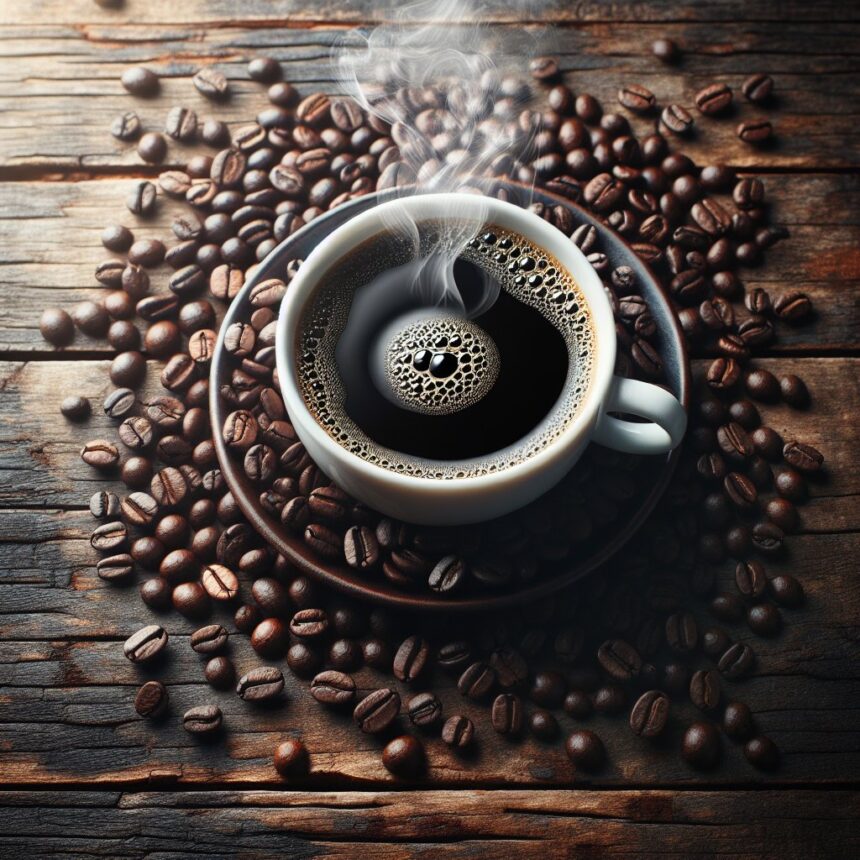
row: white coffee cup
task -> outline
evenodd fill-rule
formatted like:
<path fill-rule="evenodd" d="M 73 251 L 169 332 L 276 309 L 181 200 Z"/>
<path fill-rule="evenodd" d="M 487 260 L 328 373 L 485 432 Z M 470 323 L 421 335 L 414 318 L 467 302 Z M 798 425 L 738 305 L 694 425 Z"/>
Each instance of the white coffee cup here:
<path fill-rule="evenodd" d="M 325 238 L 303 262 L 283 298 L 277 327 L 276 350 L 279 383 L 287 411 L 298 436 L 317 465 L 346 492 L 375 509 L 402 520 L 428 525 L 452 525 L 486 520 L 522 507 L 549 490 L 572 468 L 590 441 L 624 452 L 640 454 L 664 454 L 679 444 L 686 429 L 686 412 L 675 396 L 659 386 L 614 375 L 616 336 L 613 312 L 601 281 L 583 253 L 566 235 L 532 212 L 510 203 L 471 194 L 426 194 L 383 203 L 356 216 Z M 362 243 L 383 232 L 391 222 L 392 207 L 404 207 L 415 222 L 444 219 L 453 212 L 459 221 L 475 218 L 475 233 L 488 223 L 522 235 L 557 259 L 575 280 L 587 302 L 597 345 L 589 393 L 570 421 L 550 443 L 517 464 L 485 474 L 459 478 L 436 479 L 402 474 L 370 462 L 344 448 L 318 424 L 304 399 L 297 372 L 297 343 L 303 311 L 328 272 Z M 636 415 L 649 421 L 633 422 L 613 417 L 612 412 Z"/>

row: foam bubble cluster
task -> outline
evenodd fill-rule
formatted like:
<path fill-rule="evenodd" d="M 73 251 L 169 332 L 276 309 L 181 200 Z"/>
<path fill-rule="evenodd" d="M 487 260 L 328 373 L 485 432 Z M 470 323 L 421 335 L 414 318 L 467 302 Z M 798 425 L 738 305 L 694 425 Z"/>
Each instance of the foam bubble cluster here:
<path fill-rule="evenodd" d="M 385 377 L 394 399 L 404 408 L 427 415 L 448 415 L 471 406 L 486 395 L 498 377 L 500 361 L 496 346 L 484 330 L 471 321 L 453 316 L 431 316 L 408 324 L 394 335 L 385 346 Z"/>

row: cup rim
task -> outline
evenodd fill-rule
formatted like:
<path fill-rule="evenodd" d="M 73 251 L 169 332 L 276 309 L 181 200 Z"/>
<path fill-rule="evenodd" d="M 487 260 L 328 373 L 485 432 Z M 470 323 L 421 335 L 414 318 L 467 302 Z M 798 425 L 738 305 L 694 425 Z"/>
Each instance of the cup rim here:
<path fill-rule="evenodd" d="M 500 489 L 512 483 L 530 479 L 556 463 L 563 464 L 570 451 L 578 446 L 594 427 L 614 373 L 616 350 L 613 314 L 601 280 L 579 247 L 557 228 L 528 209 L 481 194 L 451 192 L 426 194 L 419 193 L 381 203 L 347 221 L 319 243 L 304 261 L 289 285 L 279 313 L 275 348 L 280 390 L 291 419 L 312 434 L 315 442 L 336 462 L 346 463 L 361 476 L 425 494 L 444 496 L 451 492 Z M 571 274 L 588 302 L 595 340 L 595 365 L 584 404 L 554 440 L 522 462 L 486 474 L 436 480 L 396 472 L 368 461 L 344 448 L 321 427 L 306 404 L 300 389 L 296 369 L 296 333 L 304 309 L 326 273 L 359 244 L 384 229 L 382 218 L 387 210 L 404 205 L 411 209 L 410 214 L 418 220 L 440 217 L 448 207 L 455 206 L 458 216 L 495 223 L 521 233 L 555 257 Z"/>

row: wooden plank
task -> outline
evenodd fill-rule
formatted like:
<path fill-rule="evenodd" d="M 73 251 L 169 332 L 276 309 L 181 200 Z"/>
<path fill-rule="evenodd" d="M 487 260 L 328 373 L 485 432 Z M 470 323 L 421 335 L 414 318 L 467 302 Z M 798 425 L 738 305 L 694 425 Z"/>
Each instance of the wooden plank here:
<path fill-rule="evenodd" d="M 205 114 L 215 114 L 234 125 L 249 121 L 267 104 L 264 88 L 248 80 L 246 59 L 263 52 L 282 61 L 286 78 L 304 90 L 339 91 L 330 60 L 332 45 L 344 35 L 341 28 L 296 29 L 275 24 L 258 30 L 237 26 L 220 27 L 132 23 L 51 25 L 0 28 L 0 55 L 5 58 L 0 80 L 0 96 L 6 107 L 0 119 L 0 165 L 13 177 L 11 168 L 53 170 L 141 165 L 134 148 L 113 140 L 108 131 L 115 116 L 135 106 L 147 128 L 161 129 L 167 109 L 178 102 Z M 851 167 L 860 164 L 860 149 L 854 129 L 860 86 L 860 65 L 852 52 L 860 31 L 856 25 L 811 24 L 795 28 L 774 28 L 766 24 L 645 26 L 602 24 L 525 34 L 522 28 L 493 30 L 491 54 L 501 67 L 522 68 L 523 57 L 533 53 L 554 53 L 575 92 L 592 91 L 610 111 L 618 109 L 616 94 L 621 83 L 640 82 L 652 89 L 662 103 L 692 104 L 696 91 L 717 79 L 727 82 L 738 92 L 735 113 L 719 120 L 697 116 L 698 133 L 683 146 L 696 160 L 714 159 L 742 166 L 803 167 Z M 135 100 L 122 90 L 118 78 L 125 67 L 143 63 L 162 74 L 161 96 L 151 100 Z M 189 78 L 202 65 L 216 64 L 230 79 L 233 96 L 226 104 L 214 106 L 196 92 Z M 749 74 L 764 71 L 777 79 L 777 110 L 763 110 L 750 105 L 740 94 L 740 85 Z M 764 151 L 740 142 L 734 133 L 737 122 L 765 113 L 774 121 L 779 139 Z M 678 69 L 668 69 L 650 54 L 650 41 L 666 33 L 689 47 L 689 54 Z M 631 116 L 635 129 L 644 133 L 653 128 L 654 120 Z M 187 148 L 174 146 L 170 158 L 180 158 Z"/>
<path fill-rule="evenodd" d="M 3 392 L 4 407 L 0 424 L 0 507 L 86 506 L 92 492 L 106 485 L 105 479 L 79 459 L 81 445 L 92 438 L 115 438 L 115 423 L 102 414 L 101 403 L 112 387 L 107 374 L 107 363 L 87 361 L 59 362 L 0 362 L 0 388 Z M 860 409 L 860 359 L 779 359 L 764 359 L 759 364 L 779 373 L 797 373 L 805 379 L 815 402 L 811 411 L 796 411 L 785 405 L 761 406 L 763 417 L 788 440 L 796 438 L 819 447 L 828 459 L 828 481 L 811 485 L 812 501 L 802 510 L 805 527 L 812 531 L 841 531 L 860 528 L 860 513 L 855 502 L 860 491 L 860 472 L 850 465 L 856 461 L 856 438 L 854 418 Z M 84 425 L 75 425 L 59 415 L 59 403 L 70 392 L 79 392 L 91 398 L 94 414 Z M 145 394 L 163 393 L 157 378 L 158 363 L 152 362 Z M 121 492 L 124 486 L 117 480 L 112 487 Z"/>
<path fill-rule="evenodd" d="M 594 21 L 627 22 L 735 22 L 747 20 L 779 22 L 830 21 L 836 22 L 857 21 L 860 17 L 852 4 L 833 0 L 812 4 L 799 0 L 759 0 L 754 5 L 740 0 L 713 0 L 707 3 L 678 4 L 670 0 L 638 0 L 634 3 L 615 0 L 589 0 L 572 4 L 567 0 L 539 0 L 520 8 L 502 0 L 485 0 L 480 6 L 483 20 L 519 23 L 525 21 L 576 23 Z M 240 9 L 243 23 L 265 26 L 286 21 L 297 27 L 307 26 L 322 21 L 334 21 L 352 24 L 395 20 L 402 7 L 400 0 L 351 0 L 347 3 L 322 0 L 312 3 L 283 0 L 246 0 Z M 214 26 L 233 24 L 238 11 L 233 0 L 192 0 L 179 4 L 164 0 L 150 0 L 144 6 L 133 6 L 134 20 L 142 24 L 177 23 Z M 74 23 L 85 21 L 112 23 L 128 16 L 128 4 L 120 2 L 113 8 L 104 8 L 87 0 L 35 0 L 27 8 L 15 4 L 3 15 L 9 23 L 30 24 L 35 20 Z M 446 5 L 458 20 L 472 20 L 474 4 L 460 3 Z M 427 3 L 421 11 L 421 20 L 438 20 L 440 5 Z"/>
<path fill-rule="evenodd" d="M 235 791 L 138 793 L 34 791 L 0 793 L 0 844 L 9 855 L 133 858 L 204 855 L 211 858 L 353 858 L 366 853 L 371 842 L 373 858 L 471 858 L 508 855 L 527 858 L 691 856 L 755 857 L 770 860 L 816 856 L 855 856 L 860 848 L 856 819 L 856 791 L 684 791 L 626 791 L 606 792 L 571 790 L 553 792 L 513 791 L 401 791 L 353 792 Z"/>
<path fill-rule="evenodd" d="M 84 299 L 98 300 L 105 294 L 92 275 L 97 264 L 111 256 L 101 245 L 99 237 L 104 225 L 118 221 L 133 228 L 137 237 L 172 238 L 169 227 L 172 217 L 184 207 L 163 197 L 153 218 L 138 222 L 123 206 L 134 179 L 113 178 L 84 182 L 29 182 L 0 184 L 0 289 L 5 297 L 0 305 L 0 352 L 42 352 L 49 348 L 38 331 L 38 317 L 43 307 L 54 305 L 68 307 Z M 741 273 L 747 290 L 761 285 L 776 294 L 787 289 L 804 289 L 813 299 L 817 312 L 812 324 L 794 327 L 781 325 L 774 351 L 832 352 L 857 348 L 860 338 L 860 176 L 842 174 L 803 176 L 777 174 L 764 178 L 775 221 L 787 225 L 792 238 L 769 251 L 765 265 Z M 104 350 L 107 344 L 79 335 L 68 352 Z M 165 265 L 152 272 L 153 291 L 165 291 L 169 271 Z"/>

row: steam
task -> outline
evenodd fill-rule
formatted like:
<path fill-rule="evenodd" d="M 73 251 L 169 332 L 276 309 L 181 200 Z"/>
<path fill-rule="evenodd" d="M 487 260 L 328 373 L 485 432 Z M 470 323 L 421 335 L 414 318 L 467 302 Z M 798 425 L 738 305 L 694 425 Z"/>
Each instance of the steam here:
<path fill-rule="evenodd" d="M 343 91 L 352 96 L 368 114 L 390 125 L 390 135 L 399 152 L 402 164 L 398 186 L 405 182 L 413 186 L 407 193 L 477 192 L 484 177 L 510 172 L 518 154 L 525 151 L 536 128 L 520 117 L 531 95 L 528 85 L 503 76 L 494 58 L 500 56 L 500 45 L 479 22 L 482 10 L 470 0 L 424 0 L 401 8 L 393 24 L 381 25 L 368 33 L 352 32 L 336 46 L 333 58 Z M 436 306 L 472 319 L 492 306 L 498 296 L 498 286 L 486 279 L 483 294 L 467 306 L 454 278 L 454 264 L 475 231 L 475 220 L 458 219 L 456 212 L 449 213 L 434 248 L 422 250 L 418 226 L 403 207 L 385 208 L 384 226 L 413 248 L 412 259 L 387 280 L 392 290 L 408 285 L 420 306 Z"/>

